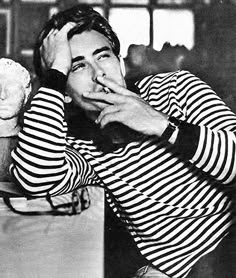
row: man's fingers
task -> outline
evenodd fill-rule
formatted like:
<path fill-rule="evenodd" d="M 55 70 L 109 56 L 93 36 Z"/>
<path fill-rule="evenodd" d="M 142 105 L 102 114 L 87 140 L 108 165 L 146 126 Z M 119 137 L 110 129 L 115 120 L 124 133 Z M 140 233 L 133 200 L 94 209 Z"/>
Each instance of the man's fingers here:
<path fill-rule="evenodd" d="M 98 124 L 100 124 L 103 118 L 107 115 L 113 113 L 118 112 L 120 111 L 120 107 L 116 105 L 111 105 L 107 106 L 103 109 L 98 117 L 95 122 Z"/>
<path fill-rule="evenodd" d="M 54 38 L 57 34 L 67 35 L 67 34 L 70 30 L 76 26 L 76 23 L 72 22 L 69 22 L 65 24 L 60 30 L 55 28 L 51 29 L 49 33 L 48 34 L 45 39 L 50 39 Z"/>
<path fill-rule="evenodd" d="M 98 82 L 108 88 L 115 93 L 119 93 L 118 94 L 129 96 L 127 95 L 133 95 L 134 93 L 126 89 L 126 88 L 119 85 L 112 80 L 106 77 L 100 76 L 98 76 L 97 79 Z"/>
<path fill-rule="evenodd" d="M 76 26 L 76 23 L 73 22 L 69 22 L 65 24 L 60 30 L 61 33 L 63 33 L 67 34 L 70 30 Z"/>
<path fill-rule="evenodd" d="M 115 93 L 108 93 L 108 94 L 104 92 L 84 92 L 83 95 L 84 98 L 96 101 L 100 101 L 104 102 L 108 104 L 116 104 L 123 103 L 125 100 L 123 95 L 119 95 Z"/>
<path fill-rule="evenodd" d="M 53 28 L 53 30 L 52 28 L 46 37 L 47 38 L 48 38 L 53 35 L 55 35 L 58 31 L 58 30 Z"/>
<path fill-rule="evenodd" d="M 101 118 L 100 123 L 99 122 L 101 128 L 104 128 L 107 124 L 116 122 L 123 123 L 123 119 L 122 114 L 120 111 L 115 111 L 111 113 L 108 113 Z"/>

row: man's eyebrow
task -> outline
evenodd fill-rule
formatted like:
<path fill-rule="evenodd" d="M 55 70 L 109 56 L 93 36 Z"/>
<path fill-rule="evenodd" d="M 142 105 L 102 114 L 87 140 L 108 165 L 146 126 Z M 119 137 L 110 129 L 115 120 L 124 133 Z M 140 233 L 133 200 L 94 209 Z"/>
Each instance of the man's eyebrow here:
<path fill-rule="evenodd" d="M 83 56 L 78 56 L 74 58 L 72 58 L 72 64 L 75 62 L 79 61 L 84 60 L 85 57 Z"/>
<path fill-rule="evenodd" d="M 100 48 L 99 48 L 95 50 L 92 54 L 92 55 L 96 55 L 104 51 L 112 50 L 111 49 L 111 48 L 107 46 L 105 46 Z M 78 56 L 74 58 L 72 58 L 72 63 L 83 60 L 86 58 L 83 56 Z"/>
<path fill-rule="evenodd" d="M 102 47 L 98 49 L 96 49 L 93 53 L 93 55 L 99 54 L 101 52 L 111 50 L 111 48 L 107 46 L 103 46 L 105 47 Z"/>

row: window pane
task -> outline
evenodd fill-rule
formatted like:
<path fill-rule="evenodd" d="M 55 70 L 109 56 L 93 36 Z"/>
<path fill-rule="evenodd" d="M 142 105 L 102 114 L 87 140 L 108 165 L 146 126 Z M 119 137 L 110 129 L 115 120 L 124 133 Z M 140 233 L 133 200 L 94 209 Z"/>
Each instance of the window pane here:
<path fill-rule="evenodd" d="M 194 1 L 190 0 L 158 0 L 155 2 L 158 2 L 160 4 L 174 4 L 172 5 L 181 4 L 190 4 Z"/>
<path fill-rule="evenodd" d="M 111 0 L 111 3 L 116 4 L 138 4 L 136 5 L 141 4 L 148 4 L 149 1 L 147 0 Z"/>
<path fill-rule="evenodd" d="M 77 2 L 81 3 L 92 4 L 100 4 L 104 2 L 104 0 L 80 0 Z"/>
<path fill-rule="evenodd" d="M 192 11 L 188 10 L 176 10 L 158 9 L 154 11 L 154 43 L 153 45 L 156 50 L 160 50 L 165 42 L 169 42 L 173 46 L 177 44 L 186 46 L 190 50 L 194 45 L 194 17 Z"/>
<path fill-rule="evenodd" d="M 10 54 L 10 49 L 11 31 L 11 23 L 10 19 L 11 15 L 11 11 L 8 9 L 0 9 L 0 32 L 1 36 L 0 45 L 0 57 L 3 57 Z"/>
<path fill-rule="evenodd" d="M 109 16 L 109 21 L 114 30 L 117 34 L 120 40 L 121 44 L 121 55 L 126 57 L 128 46 L 131 44 L 143 44 L 148 45 L 150 41 L 149 34 L 149 22 L 150 20 L 148 11 L 144 8 L 111 8 Z"/>
<path fill-rule="evenodd" d="M 21 0 L 22 2 L 26 2 L 39 3 L 56 3 L 56 0 Z"/>

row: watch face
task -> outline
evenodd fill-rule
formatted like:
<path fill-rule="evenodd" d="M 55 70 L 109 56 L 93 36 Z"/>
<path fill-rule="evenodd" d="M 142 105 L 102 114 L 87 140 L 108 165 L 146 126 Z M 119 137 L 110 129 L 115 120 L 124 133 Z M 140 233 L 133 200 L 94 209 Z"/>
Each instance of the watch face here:
<path fill-rule="evenodd" d="M 174 117 L 169 117 L 169 119 L 168 119 L 170 124 L 174 127 L 176 128 L 180 126 L 181 122 L 180 120 Z"/>

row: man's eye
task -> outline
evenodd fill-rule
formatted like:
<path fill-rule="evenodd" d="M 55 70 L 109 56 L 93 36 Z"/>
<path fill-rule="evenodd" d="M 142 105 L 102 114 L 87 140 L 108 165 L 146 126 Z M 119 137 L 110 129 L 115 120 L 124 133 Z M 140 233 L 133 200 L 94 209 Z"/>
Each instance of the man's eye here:
<path fill-rule="evenodd" d="M 102 60 L 103 59 L 111 57 L 110 56 L 110 54 L 106 53 L 101 55 L 98 57 L 98 60 Z"/>
<path fill-rule="evenodd" d="M 85 68 L 86 67 L 85 63 L 81 63 L 74 65 L 72 68 L 72 72 L 77 71 L 79 71 Z"/>

